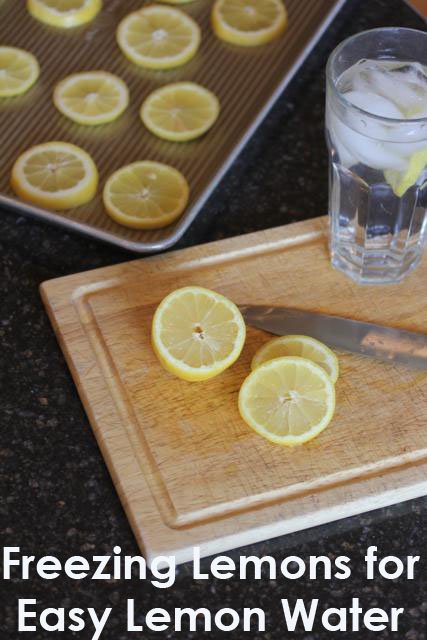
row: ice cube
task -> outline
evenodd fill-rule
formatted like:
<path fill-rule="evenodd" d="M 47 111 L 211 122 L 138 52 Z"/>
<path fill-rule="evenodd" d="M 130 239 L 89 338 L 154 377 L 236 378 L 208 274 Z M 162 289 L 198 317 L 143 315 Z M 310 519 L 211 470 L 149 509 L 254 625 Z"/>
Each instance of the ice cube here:
<path fill-rule="evenodd" d="M 427 69 L 419 63 L 412 62 L 383 60 L 362 60 L 345 72 L 340 80 L 338 89 L 343 93 L 358 92 L 365 94 L 373 94 L 388 101 L 398 108 L 403 118 L 417 118 L 427 111 Z M 400 117 L 391 115 L 387 116 L 383 117 Z M 379 110 L 383 106 L 378 103 Z M 372 109 L 364 109 L 372 112 Z"/>
<path fill-rule="evenodd" d="M 348 154 L 359 162 L 364 164 L 370 168 L 383 171 L 387 169 L 393 169 L 401 171 L 405 169 L 407 165 L 407 161 L 405 157 L 396 153 L 394 144 L 385 142 L 380 139 L 376 139 L 362 135 L 341 121 L 335 114 L 330 114 L 331 137 L 337 148 L 341 145 L 347 150 Z"/>
<path fill-rule="evenodd" d="M 369 91 L 357 91 L 353 90 L 346 93 L 344 95 L 347 100 L 357 107 L 374 115 L 386 118 L 403 119 L 403 114 L 397 106 L 391 101 L 382 96 Z"/>
<path fill-rule="evenodd" d="M 371 81 L 374 85 L 377 93 L 386 98 L 393 101 L 404 115 L 417 111 L 421 111 L 426 104 L 427 98 L 427 78 L 423 79 L 425 75 L 420 64 L 420 69 L 416 65 L 407 64 L 396 68 L 379 68 L 371 71 Z"/>
<path fill-rule="evenodd" d="M 374 113 L 389 114 L 380 116 L 388 119 L 383 121 L 368 115 L 364 115 L 347 109 L 345 116 L 345 122 L 349 127 L 363 136 L 377 141 L 388 142 L 394 142 L 399 134 L 405 139 L 406 136 L 405 125 L 397 124 L 395 119 L 391 119 L 393 115 L 398 117 L 399 112 L 395 106 L 390 102 L 374 94 L 360 94 L 357 92 L 348 92 L 345 96 L 353 96 L 355 103 L 362 108 L 371 108 Z"/>
<path fill-rule="evenodd" d="M 341 142 L 333 129 L 330 129 L 330 133 L 332 144 L 338 156 L 338 160 L 341 165 L 349 169 L 354 166 L 358 163 L 357 157 L 356 159 Z"/>

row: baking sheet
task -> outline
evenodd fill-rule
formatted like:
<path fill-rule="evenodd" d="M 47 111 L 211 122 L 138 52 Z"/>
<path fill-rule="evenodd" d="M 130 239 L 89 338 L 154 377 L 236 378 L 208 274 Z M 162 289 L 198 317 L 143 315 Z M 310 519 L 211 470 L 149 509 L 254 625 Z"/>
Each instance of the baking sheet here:
<path fill-rule="evenodd" d="M 172 246 L 185 232 L 219 181 L 267 113 L 345 0 L 285 0 L 290 22 L 282 38 L 261 47 L 246 48 L 230 45 L 216 38 L 210 27 L 211 0 L 198 0 L 180 7 L 200 24 L 203 36 L 200 50 L 190 62 L 176 70 L 156 71 L 142 69 L 129 62 L 119 50 L 115 40 L 115 31 L 120 20 L 130 12 L 152 3 L 139 0 L 104 0 L 104 8 L 92 23 L 72 30 L 57 29 L 38 22 L 27 13 L 24 0 L 3 0 L 0 4 L 0 44 L 25 48 L 37 56 L 42 70 L 38 83 L 24 96 L 0 100 L 0 205 L 63 226 L 140 253 L 162 250 Z M 38 208 L 16 199 L 9 184 L 10 171 L 17 156 L 29 147 L 49 140 L 61 140 L 79 145 L 91 154 L 99 169 L 100 187 L 97 197 L 86 205 L 61 213 Z M 104 211 L 101 195 L 102 187 L 107 177 L 123 165 L 146 158 L 172 164 L 186 176 L 191 190 L 189 205 L 181 218 L 167 228 L 146 231 L 132 230 L 115 223 Z M 186 143 L 173 143 L 160 140 L 144 128 L 139 116 L 139 109 L 146 96 L 153 90 L 168 83 L 185 80 L 197 82 L 213 91 L 221 101 L 221 115 L 214 128 L 199 140 Z M 99 127 L 88 127 L 72 123 L 54 108 L 51 98 L 55 84 L 70 73 L 101 69 L 117 74 L 128 84 L 131 96 L 130 108 L 116 121 Z"/>

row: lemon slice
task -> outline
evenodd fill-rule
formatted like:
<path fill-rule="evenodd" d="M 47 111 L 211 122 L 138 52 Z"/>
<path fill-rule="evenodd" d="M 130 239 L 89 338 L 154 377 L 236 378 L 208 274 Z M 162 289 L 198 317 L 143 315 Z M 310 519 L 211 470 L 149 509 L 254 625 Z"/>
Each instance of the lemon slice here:
<path fill-rule="evenodd" d="M 161 87 L 149 95 L 142 106 L 140 115 L 146 127 L 153 133 L 161 138 L 172 141 L 188 141 L 199 137 L 208 131 L 213 125 L 218 117 L 220 108 L 218 99 L 212 92 L 197 84 L 190 82 L 180 82 Z"/>
<path fill-rule="evenodd" d="M 179 289 L 168 295 L 161 303 L 155 313 L 152 326 L 152 342 L 154 350 L 164 367 L 179 378 L 190 381 L 201 381 L 214 377 L 232 365 L 240 355 L 245 341 L 246 331 L 245 323 L 237 306 L 222 295 L 201 287 L 192 286 Z"/>
<path fill-rule="evenodd" d="M 24 50 L 18 48 L 5 46 L 0 46 L 0 98 L 5 97 L 12 97 L 24 93 L 35 83 L 39 76 L 40 70 L 37 59 L 30 53 Z"/>
<path fill-rule="evenodd" d="M 201 38 L 200 30 L 196 22 L 180 10 L 170 7 L 152 5 L 130 14 L 122 20 L 117 31 L 117 43 L 127 58 L 136 64 L 150 69 L 166 69 L 181 66 L 192 58 L 198 50 Z"/>
<path fill-rule="evenodd" d="M 256 369 L 264 363 L 276 358 L 288 356 L 296 356 L 305 358 L 314 362 L 323 368 L 330 377 L 334 384 L 338 378 L 339 372 L 339 365 L 337 356 L 331 349 L 321 342 L 313 338 L 302 335 L 288 335 L 272 339 L 261 347 L 254 356 L 251 366 L 252 370 Z"/>
<path fill-rule="evenodd" d="M 76 123 L 87 125 L 98 125 L 107 123 L 119 117 L 129 105 L 129 92 L 125 83 L 115 75 L 102 71 L 73 74 L 69 76 L 56 85 L 53 98 L 54 103 L 58 110 Z"/>
<path fill-rule="evenodd" d="M 385 178 L 392 188 L 396 196 L 400 197 L 404 196 L 408 189 L 417 183 L 423 172 L 427 166 L 427 149 L 424 149 L 417 152 L 411 156 L 408 167 L 405 172 L 399 172 L 395 170 L 385 170 Z"/>
<path fill-rule="evenodd" d="M 267 43 L 280 35 L 285 30 L 287 23 L 287 12 L 282 0 L 216 0 L 212 12 L 212 24 L 215 34 L 220 38 L 233 44 L 244 46 L 255 46 Z"/>
<path fill-rule="evenodd" d="M 52 26 L 66 28 L 76 27 L 91 21 L 98 13 L 102 7 L 102 0 L 27 0 L 27 6 L 28 10 L 32 16 L 41 21 Z"/>
<path fill-rule="evenodd" d="M 74 145 L 64 142 L 50 142 L 32 147 L 21 155 L 16 161 L 12 171 L 11 182 L 13 189 L 19 197 L 41 206 L 56 209 L 69 209 L 83 204 L 91 200 L 96 195 L 98 180 L 98 174 L 96 166 L 90 156 L 82 149 Z"/>
<path fill-rule="evenodd" d="M 180 172 L 172 167 L 158 162 L 144 161 L 131 164 L 116 171 L 106 182 L 103 195 L 104 204 L 108 213 L 116 222 L 132 228 L 143 229 L 161 228 L 171 223 L 182 214 L 188 202 L 189 194 L 188 183 Z"/>
<path fill-rule="evenodd" d="M 332 419 L 335 408 L 335 388 L 328 374 L 318 365 L 306 359 L 298 357 L 282 357 L 267 362 L 251 373 L 244 382 L 239 392 L 239 411 L 244 421 L 259 434 L 271 442 L 286 446 L 293 446 L 309 441 L 325 429 Z"/>

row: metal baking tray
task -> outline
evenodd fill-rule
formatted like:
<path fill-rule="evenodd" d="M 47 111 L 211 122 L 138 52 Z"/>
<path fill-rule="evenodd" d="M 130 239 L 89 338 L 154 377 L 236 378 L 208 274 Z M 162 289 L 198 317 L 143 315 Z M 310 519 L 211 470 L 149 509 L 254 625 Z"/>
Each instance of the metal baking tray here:
<path fill-rule="evenodd" d="M 176 70 L 164 71 L 144 70 L 127 61 L 115 43 L 115 30 L 120 20 L 130 12 L 151 3 L 138 0 L 104 0 L 103 10 L 92 23 L 72 30 L 63 30 L 43 25 L 26 13 L 25 0 L 1 0 L 0 5 L 0 44 L 25 48 L 37 56 L 42 70 L 38 83 L 24 96 L 0 100 L 0 205 L 86 234 L 140 253 L 162 250 L 172 246 L 185 232 L 213 190 L 346 0 L 285 0 L 290 20 L 285 34 L 274 42 L 256 48 L 243 48 L 227 44 L 216 38 L 210 27 L 211 0 L 197 0 L 179 7 L 199 22 L 203 36 L 200 50 L 190 62 Z M 173 224 L 160 230 L 138 231 L 121 226 L 110 219 L 104 210 L 100 194 L 89 204 L 61 213 L 38 208 L 16 199 L 9 185 L 10 170 L 17 156 L 30 146 L 50 140 L 62 140 L 78 144 L 92 155 L 100 172 L 100 192 L 107 177 L 119 167 L 137 160 L 149 159 L 169 163 L 182 171 L 190 184 L 191 198 L 184 215 Z M 167 83 L 189 79 L 205 86 L 218 95 L 222 107 L 220 117 L 213 129 L 199 140 L 186 143 L 172 143 L 159 140 L 145 129 L 139 117 L 139 110 L 143 100 L 152 90 Z M 131 94 L 131 106 L 116 122 L 94 128 L 74 124 L 55 110 L 51 99 L 53 88 L 58 81 L 73 72 L 101 69 L 117 74 L 128 84 Z"/>

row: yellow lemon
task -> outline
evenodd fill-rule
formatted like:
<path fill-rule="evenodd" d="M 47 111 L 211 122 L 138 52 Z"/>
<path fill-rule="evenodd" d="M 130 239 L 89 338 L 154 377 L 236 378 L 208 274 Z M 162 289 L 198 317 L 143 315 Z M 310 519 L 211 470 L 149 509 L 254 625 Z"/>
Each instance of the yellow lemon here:
<path fill-rule="evenodd" d="M 0 46 L 0 98 L 7 97 L 12 97 L 26 92 L 38 79 L 40 72 L 38 61 L 32 54 L 24 50 L 18 48 L 5 46 Z"/>
<path fill-rule="evenodd" d="M 182 214 L 188 202 L 189 194 L 188 183 L 180 172 L 172 167 L 161 163 L 148 161 L 142 161 L 133 163 L 118 170 L 107 180 L 103 194 L 104 204 L 108 213 L 116 222 L 132 228 L 143 229 L 150 229 L 163 227 L 171 223 Z"/>
<path fill-rule="evenodd" d="M 41 21 L 49 25 L 57 27 L 66 28 L 76 27 L 91 21 L 98 13 L 102 7 L 102 0 L 27 0 L 27 7 L 32 16 Z"/>
<path fill-rule="evenodd" d="M 271 41 L 283 33 L 287 24 L 287 12 L 282 0 L 216 0 L 212 12 L 212 24 L 215 34 L 220 38 L 230 43 L 243 46 L 257 46 Z"/>
<path fill-rule="evenodd" d="M 387 170 L 384 172 L 387 181 L 392 188 L 396 196 L 401 197 L 404 195 L 409 188 L 416 184 L 427 166 L 427 149 L 423 149 L 413 154 L 411 158 L 407 169 L 403 172 L 399 172 L 395 170 Z"/>
<path fill-rule="evenodd" d="M 323 368 L 329 375 L 334 384 L 339 376 L 339 365 L 337 356 L 331 349 L 321 342 L 313 338 L 302 335 L 288 335 L 275 338 L 269 341 L 260 348 L 255 355 L 252 361 L 251 368 L 254 370 L 266 362 L 279 357 L 292 356 L 302 357 L 311 360 Z"/>
<path fill-rule="evenodd" d="M 192 58 L 198 50 L 201 38 L 200 28 L 195 21 L 183 12 L 172 7 L 152 5 L 130 14 L 122 20 L 117 31 L 117 42 L 122 51 L 128 59 L 140 66 L 153 69 L 166 69 L 181 66 Z"/>
<path fill-rule="evenodd" d="M 216 376 L 232 365 L 239 356 L 244 345 L 246 333 L 245 323 L 237 306 L 221 294 L 201 287 L 192 286 L 176 290 L 167 296 L 160 304 L 155 313 L 152 326 L 152 342 L 154 350 L 163 366 L 170 372 L 182 379 L 189 381 L 202 381 Z"/>
<path fill-rule="evenodd" d="M 85 125 L 98 125 L 107 123 L 119 117 L 129 105 L 129 92 L 127 86 L 118 76 L 102 71 L 94 71 L 74 74 L 69 76 L 57 84 L 54 91 L 54 103 L 58 110 L 73 121 Z"/>
<path fill-rule="evenodd" d="M 35 146 L 26 151 L 17 159 L 12 170 L 11 183 L 14 190 L 19 197 L 40 206 L 56 209 L 69 209 L 86 203 L 92 199 L 96 194 L 98 182 L 98 174 L 96 166 L 89 154 L 77 146 L 64 142 L 55 141 Z"/>
<path fill-rule="evenodd" d="M 141 110 L 141 117 L 146 127 L 153 133 L 161 138 L 172 141 L 188 141 L 199 137 L 208 131 L 218 118 L 220 108 L 218 100 L 214 94 L 200 85 L 190 82 L 180 82 L 161 87 L 150 94 L 143 104 Z"/>
<path fill-rule="evenodd" d="M 316 436 L 327 427 L 333 416 L 335 408 L 335 388 L 328 374 L 320 366 L 309 360 L 298 357 L 281 357 L 270 361 L 255 369 L 244 382 L 239 392 L 239 411 L 244 421 L 260 435 L 273 443 L 288 446 L 293 446 L 307 442 Z"/>

